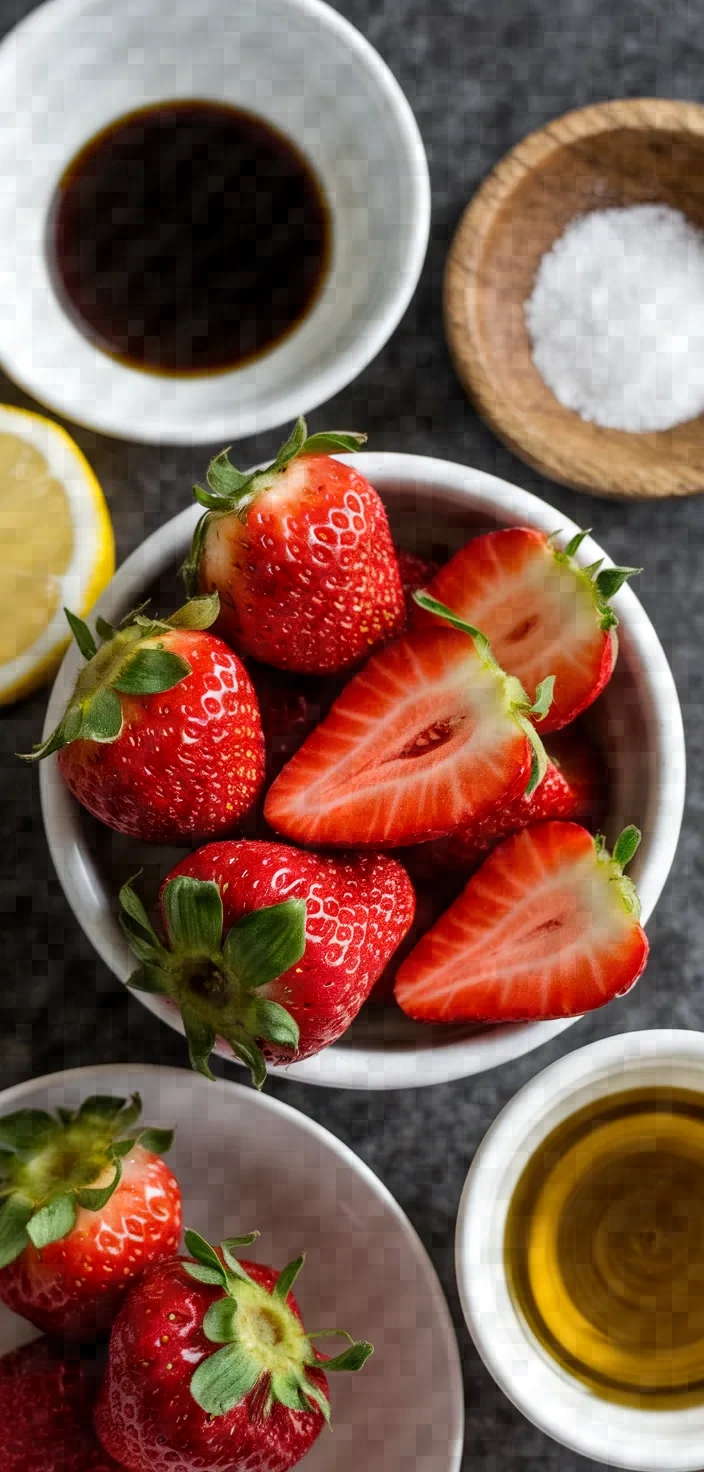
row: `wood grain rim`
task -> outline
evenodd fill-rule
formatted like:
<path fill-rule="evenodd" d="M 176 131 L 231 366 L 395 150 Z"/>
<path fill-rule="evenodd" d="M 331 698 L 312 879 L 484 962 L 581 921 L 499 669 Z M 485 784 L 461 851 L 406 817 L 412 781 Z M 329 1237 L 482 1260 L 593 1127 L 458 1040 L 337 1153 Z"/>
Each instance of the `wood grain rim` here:
<path fill-rule="evenodd" d="M 704 475 L 681 464 L 669 471 L 666 464 L 672 429 L 636 435 L 592 426 L 605 449 L 613 446 L 619 468 L 611 470 L 604 463 L 590 471 L 582 465 L 566 476 L 563 456 L 555 455 L 549 435 L 512 401 L 506 380 L 498 379 L 486 353 L 479 318 L 482 261 L 487 242 L 501 212 L 529 174 L 567 146 L 602 135 L 623 130 L 672 133 L 704 140 L 704 105 L 656 98 L 612 100 L 570 111 L 527 136 L 500 160 L 465 207 L 449 250 L 444 277 L 443 310 L 446 339 L 458 377 L 479 414 L 516 455 L 553 481 L 590 493 L 621 498 L 666 497 L 704 492 Z M 659 465 L 644 477 L 642 464 L 629 466 L 628 447 L 636 440 L 646 445 Z M 555 401 L 555 421 L 578 420 L 578 416 Z"/>

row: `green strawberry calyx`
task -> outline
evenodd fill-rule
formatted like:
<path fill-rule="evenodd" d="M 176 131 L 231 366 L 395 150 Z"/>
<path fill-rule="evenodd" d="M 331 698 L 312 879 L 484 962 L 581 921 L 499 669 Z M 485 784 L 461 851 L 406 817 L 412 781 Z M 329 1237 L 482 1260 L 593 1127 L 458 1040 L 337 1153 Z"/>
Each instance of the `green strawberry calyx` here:
<path fill-rule="evenodd" d="M 267 467 L 244 472 L 236 469 L 231 463 L 228 450 L 224 450 L 212 459 L 206 474 L 206 488 L 196 484 L 194 491 L 195 498 L 207 511 L 196 527 L 190 554 L 181 569 L 187 592 L 194 595 L 198 587 L 198 573 L 206 531 L 214 515 L 234 513 L 245 522 L 249 508 L 262 491 L 271 487 L 278 475 L 286 471 L 292 461 L 300 455 L 353 453 L 360 450 L 367 438 L 366 434 L 350 432 L 322 432 L 308 436 L 306 419 L 300 415 L 291 434 L 281 447 L 274 461 Z"/>
<path fill-rule="evenodd" d="M 535 699 L 532 703 L 520 681 L 503 670 L 494 657 L 487 636 L 453 612 L 445 605 L 422 589 L 412 595 L 417 605 L 471 638 L 482 665 L 496 675 L 503 683 L 508 705 L 509 714 L 522 729 L 531 746 L 531 768 L 524 796 L 530 796 L 542 781 L 547 769 L 548 759 L 543 743 L 532 721 L 545 719 L 552 703 L 555 679 L 551 674 L 537 685 Z"/>
<path fill-rule="evenodd" d="M 576 563 L 574 559 L 581 544 L 590 533 L 590 529 L 578 531 L 571 539 L 563 550 L 559 550 L 552 544 L 558 532 L 547 538 L 557 562 L 568 565 L 577 576 L 588 583 L 599 619 L 599 625 L 602 631 L 606 632 L 617 627 L 619 621 L 616 614 L 610 605 L 610 601 L 630 577 L 640 574 L 644 569 L 632 567 L 603 567 L 603 558 L 583 568 Z"/>
<path fill-rule="evenodd" d="M 309 1376 L 311 1368 L 328 1372 L 359 1371 L 374 1350 L 367 1341 L 355 1341 L 345 1330 L 329 1330 L 307 1333 L 286 1300 L 305 1261 L 302 1254 L 281 1271 L 271 1292 L 255 1282 L 237 1258 L 234 1251 L 255 1241 L 256 1232 L 223 1241 L 219 1253 L 194 1231 L 185 1232 L 186 1247 L 196 1261 L 182 1261 L 183 1270 L 197 1281 L 225 1291 L 208 1306 L 202 1325 L 206 1339 L 221 1347 L 200 1361 L 189 1384 L 192 1397 L 209 1416 L 224 1415 L 251 1395 L 250 1412 L 258 1421 L 267 1418 L 276 1403 L 298 1412 L 319 1411 L 329 1423 L 330 1405 L 324 1389 Z M 312 1339 L 337 1335 L 348 1340 L 348 1347 L 334 1358 L 324 1359 L 317 1354 Z"/>
<path fill-rule="evenodd" d="M 76 1224 L 78 1208 L 99 1213 L 106 1205 L 121 1181 L 123 1159 L 137 1144 L 154 1154 L 164 1154 L 172 1144 L 173 1130 L 134 1128 L 143 1108 L 137 1092 L 129 1100 L 97 1095 L 85 1099 L 78 1109 L 57 1108 L 54 1115 L 42 1110 L 27 1108 L 0 1118 L 0 1269 L 13 1262 L 31 1242 L 39 1250 L 67 1236 Z"/>
<path fill-rule="evenodd" d="M 607 850 L 605 836 L 598 833 L 594 839 L 598 860 L 607 866 L 609 880 L 618 885 L 622 901 L 626 909 L 637 921 L 640 917 L 641 911 L 640 900 L 633 881 L 623 872 L 633 858 L 640 844 L 642 835 L 637 826 L 632 824 L 624 828 L 617 840 L 611 853 Z"/>
<path fill-rule="evenodd" d="M 223 937 L 224 914 L 221 894 L 216 883 L 181 875 L 166 881 L 161 897 L 167 941 L 159 938 L 130 880 L 120 890 L 121 925 L 131 947 L 141 964 L 125 982 L 131 988 L 172 998 L 179 1006 L 193 1069 L 213 1079 L 208 1061 L 218 1036 L 224 1038 L 236 1056 L 249 1068 L 256 1087 L 261 1089 L 266 1079 L 266 1065 L 260 1042 L 265 1041 L 295 1053 L 299 1043 L 299 1027 L 286 1008 L 266 995 L 265 988 L 302 960 L 306 945 L 306 900 L 292 899 L 244 914 Z"/>
<path fill-rule="evenodd" d="M 77 644 L 87 663 L 80 671 L 73 694 L 61 720 L 49 737 L 23 756 L 27 760 L 41 759 L 79 739 L 111 744 L 123 730 L 123 710 L 120 694 L 142 697 L 167 692 L 192 673 L 188 660 L 164 646 L 163 636 L 178 630 L 205 630 L 214 622 L 219 612 L 219 595 L 215 592 L 191 599 L 168 619 L 160 620 L 145 615 L 146 604 L 129 614 L 116 628 L 99 616 L 96 620 L 96 639 L 84 621 L 65 609 L 66 616 Z"/>

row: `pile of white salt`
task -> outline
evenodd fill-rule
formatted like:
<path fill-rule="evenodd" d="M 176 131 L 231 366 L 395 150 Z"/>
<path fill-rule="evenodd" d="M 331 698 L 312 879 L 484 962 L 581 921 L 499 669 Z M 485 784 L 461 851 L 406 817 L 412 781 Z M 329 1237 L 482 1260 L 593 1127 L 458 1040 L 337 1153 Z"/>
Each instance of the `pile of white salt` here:
<path fill-rule="evenodd" d="M 675 209 L 657 203 L 592 212 L 574 220 L 542 259 L 525 312 L 535 365 L 559 402 L 598 425 L 629 431 L 660 430 L 692 418 L 704 410 L 704 234 Z"/>

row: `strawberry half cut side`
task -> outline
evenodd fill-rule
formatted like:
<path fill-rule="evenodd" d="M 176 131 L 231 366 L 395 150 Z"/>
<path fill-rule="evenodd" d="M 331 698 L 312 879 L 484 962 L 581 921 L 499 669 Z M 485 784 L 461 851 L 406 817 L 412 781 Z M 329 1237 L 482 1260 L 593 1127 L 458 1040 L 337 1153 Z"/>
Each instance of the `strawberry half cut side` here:
<path fill-rule="evenodd" d="M 544 735 L 569 723 L 596 698 L 611 677 L 618 653 L 616 630 L 618 619 L 609 602 L 626 581 L 642 569 L 626 567 L 602 567 L 602 560 L 582 569 L 574 559 L 588 531 L 578 532 L 561 551 L 555 544 L 555 537 L 518 526 L 474 538 L 440 569 L 425 591 L 483 630 L 501 667 L 519 679 L 530 694 L 548 667 L 555 675 L 554 701 L 541 729 Z M 415 627 L 427 626 L 427 615 L 416 612 Z"/>
<path fill-rule="evenodd" d="M 519 681 L 499 668 L 485 635 L 422 592 L 415 599 L 434 618 L 435 628 L 400 639 L 373 656 L 345 688 L 320 726 L 310 735 L 270 788 L 263 813 L 274 830 L 303 843 L 353 847 L 389 848 L 419 843 L 445 835 L 539 785 L 546 768 L 546 756 L 532 720 L 543 720 L 552 700 L 552 677 L 544 678 L 531 703 Z"/>
<path fill-rule="evenodd" d="M 286 1302 L 305 1260 L 302 1254 L 279 1273 L 271 1292 L 254 1281 L 233 1250 L 253 1243 L 256 1232 L 221 1243 L 221 1256 L 197 1233 L 187 1230 L 184 1241 L 196 1262 L 183 1264 L 184 1271 L 199 1282 L 221 1288 L 224 1294 L 212 1302 L 203 1319 L 204 1336 L 214 1345 L 222 1346 L 199 1363 L 190 1381 L 191 1394 L 201 1408 L 213 1417 L 228 1413 L 248 1395 L 257 1396 L 260 1416 L 265 1419 L 276 1403 L 298 1411 L 319 1410 L 328 1422 L 331 1414 L 325 1387 L 310 1378 L 309 1369 L 323 1367 L 324 1373 L 360 1370 L 374 1349 L 367 1341 L 356 1341 L 343 1330 L 324 1330 L 307 1334 L 299 1318 Z M 348 1347 L 335 1357 L 322 1361 L 311 1340 L 334 1334 L 348 1339 Z"/>
<path fill-rule="evenodd" d="M 193 1068 L 213 1080 L 208 1061 L 218 1035 L 224 1038 L 237 1058 L 249 1067 L 254 1084 L 261 1089 L 266 1079 L 266 1064 L 261 1041 L 297 1051 L 300 1028 L 285 1007 L 261 994 L 261 990 L 301 960 L 306 947 L 306 900 L 294 899 L 255 910 L 241 917 L 223 937 L 223 903 L 217 884 L 180 875 L 165 882 L 160 897 L 167 935 L 166 943 L 156 933 L 130 880 L 120 889 L 121 921 L 125 936 L 142 965 L 126 980 L 128 987 L 173 998 L 180 1010 Z"/>
<path fill-rule="evenodd" d="M 408 1016 L 427 1022 L 513 1021 L 569 1017 L 588 1012 L 627 992 L 643 971 L 648 957 L 648 940 L 639 922 L 640 906 L 633 883 L 623 872 L 638 847 L 641 833 L 633 826 L 624 829 L 610 856 L 600 835 L 595 839 L 584 827 L 571 822 L 552 821 L 536 824 L 511 837 L 492 852 L 451 907 L 422 939 L 398 970 L 394 997 Z"/>
<path fill-rule="evenodd" d="M 138 1093 L 128 1100 L 103 1096 L 90 1096 L 75 1110 L 59 1108 L 54 1115 L 38 1109 L 24 1109 L 0 1119 L 0 1270 L 14 1262 L 30 1244 L 39 1251 L 68 1236 L 76 1225 L 79 1209 L 100 1213 L 120 1186 L 123 1160 L 137 1145 L 158 1156 L 170 1149 L 174 1131 L 148 1128 L 134 1129 L 142 1108 Z"/>

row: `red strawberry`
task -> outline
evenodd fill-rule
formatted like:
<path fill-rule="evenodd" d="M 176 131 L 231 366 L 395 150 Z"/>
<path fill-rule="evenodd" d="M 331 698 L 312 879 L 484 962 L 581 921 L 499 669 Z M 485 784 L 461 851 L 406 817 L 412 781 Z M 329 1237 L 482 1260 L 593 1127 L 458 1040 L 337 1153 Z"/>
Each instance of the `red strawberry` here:
<path fill-rule="evenodd" d="M 303 843 L 377 848 L 410 845 L 446 835 L 461 823 L 476 822 L 512 798 L 536 787 L 545 770 L 545 753 L 527 715 L 543 716 L 550 697 L 551 680 L 546 679 L 532 708 L 517 680 L 507 677 L 494 660 L 484 636 L 431 600 L 425 605 L 454 621 L 456 628 L 448 629 L 441 625 L 395 642 L 376 654 L 340 695 L 326 719 L 311 735 L 272 785 L 265 801 L 264 815 L 274 830 Z"/>
<path fill-rule="evenodd" d="M 522 794 L 476 824 L 459 828 L 440 844 L 433 846 L 433 859 L 436 864 L 445 864 L 453 868 L 474 866 L 501 840 L 529 825 L 548 819 L 589 819 L 596 826 L 604 811 L 606 776 L 590 744 L 571 727 L 546 738 L 545 747 L 548 757 L 547 771 L 538 788 L 528 796 Z"/>
<path fill-rule="evenodd" d="M 639 922 L 640 907 L 633 884 L 622 872 L 637 848 L 641 835 L 633 826 L 623 831 L 610 858 L 602 840 L 575 823 L 554 821 L 538 824 L 511 837 L 492 852 L 459 897 L 399 968 L 395 990 L 396 1001 L 411 1017 L 427 1022 L 509 1021 L 577 1016 L 629 991 L 645 967 L 649 946 Z"/>
<path fill-rule="evenodd" d="M 415 607 L 413 596 L 415 592 L 427 587 L 438 571 L 437 564 L 397 546 L 395 551 L 408 620 L 414 611 Z"/>
<path fill-rule="evenodd" d="M 587 532 L 578 533 L 561 552 L 554 547 L 553 538 L 531 529 L 513 528 L 474 538 L 440 570 L 426 591 L 484 632 L 500 665 L 519 679 L 531 695 L 547 667 L 555 674 L 555 696 L 542 728 L 543 733 L 559 729 L 570 722 L 595 699 L 610 679 L 617 657 L 616 617 L 608 602 L 628 578 L 641 569 L 607 567 L 600 570 L 600 562 L 587 569 L 579 568 L 573 558 Z M 415 627 L 427 626 L 427 615 L 419 612 L 414 618 Z"/>
<path fill-rule="evenodd" d="M 105 641 L 98 650 L 86 624 L 67 613 L 82 654 L 89 661 L 80 674 L 67 711 L 53 734 L 32 752 L 40 759 L 57 750 L 61 774 L 77 800 L 109 827 L 141 840 L 164 843 L 219 836 L 231 830 L 253 802 L 264 778 L 264 745 L 256 694 L 242 662 L 221 640 L 204 631 L 216 616 L 218 601 L 216 597 L 193 599 L 166 622 L 136 614 L 116 631 L 99 618 L 96 630 Z"/>
<path fill-rule="evenodd" d="M 120 1472 L 118 1465 L 102 1448 L 93 1427 L 92 1412 L 100 1381 L 101 1368 L 94 1354 L 89 1359 L 74 1351 L 69 1353 L 43 1338 L 0 1357 L 0 1424 L 2 1428 L 2 1472 Z"/>
<path fill-rule="evenodd" d="M 146 1267 L 177 1249 L 181 1227 L 181 1199 L 178 1184 L 160 1155 L 171 1145 L 172 1131 L 133 1128 L 142 1107 L 138 1094 L 128 1101 L 101 1096 L 87 1098 L 77 1111 L 57 1110 L 57 1117 L 33 1108 L 0 1118 L 1 1177 L 0 1244 L 0 1298 L 14 1311 L 47 1332 L 73 1339 L 92 1339 L 109 1327 L 124 1296 Z"/>
<path fill-rule="evenodd" d="M 274 843 L 246 840 L 209 845 L 187 857 L 170 873 L 161 890 L 161 907 L 168 948 L 159 940 L 129 883 L 121 892 L 124 932 L 143 964 L 128 981 L 129 986 L 173 997 L 181 1011 L 193 1067 L 212 1078 L 207 1061 L 218 1034 L 250 1069 L 258 1088 L 266 1081 L 265 1061 L 288 1062 L 309 1057 L 338 1039 L 353 1020 L 412 921 L 416 896 L 404 868 L 394 860 L 375 854 L 326 857 Z"/>
<path fill-rule="evenodd" d="M 405 617 L 403 595 L 385 510 L 376 490 L 355 470 L 330 456 L 330 452 L 359 450 L 365 435 L 319 434 L 307 437 L 306 422 L 301 417 L 271 467 L 245 474 L 233 468 L 225 451 L 212 461 L 207 474 L 208 489 L 194 488 L 198 501 L 208 509 L 198 526 L 184 572 L 189 592 L 218 590 L 222 604 L 217 631 L 238 650 L 275 666 L 315 674 L 330 673 L 360 662 L 374 646 L 401 631 Z"/>
<path fill-rule="evenodd" d="M 186 1233 L 186 1243 L 196 1261 L 176 1258 L 153 1269 L 131 1294 L 112 1330 L 108 1368 L 96 1411 L 96 1427 L 103 1445 L 130 1472 L 286 1472 L 299 1462 L 317 1438 L 329 1416 L 327 1373 L 360 1369 L 373 1350 L 367 1342 L 354 1342 L 336 1358 L 323 1361 L 305 1332 L 299 1308 L 291 1290 L 303 1262 L 302 1256 L 281 1271 L 235 1258 L 233 1249 L 250 1244 L 257 1233 L 224 1242 L 217 1253 L 194 1232 Z"/>

